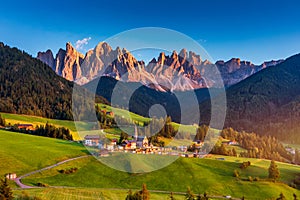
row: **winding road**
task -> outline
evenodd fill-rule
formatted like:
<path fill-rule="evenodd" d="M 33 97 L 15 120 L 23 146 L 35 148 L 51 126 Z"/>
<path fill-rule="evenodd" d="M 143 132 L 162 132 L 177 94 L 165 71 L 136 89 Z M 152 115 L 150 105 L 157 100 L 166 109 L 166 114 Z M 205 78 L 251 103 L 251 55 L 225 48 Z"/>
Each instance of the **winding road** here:
<path fill-rule="evenodd" d="M 56 167 L 65 163 L 79 159 L 86 158 L 86 157 L 90 157 L 92 155 L 84 155 L 86 156 L 81 156 L 72 158 L 62 161 L 50 166 L 34 171 L 30 172 L 19 177 L 18 177 L 14 180 L 17 185 L 21 188 L 25 189 L 32 188 L 38 188 L 40 187 L 33 186 L 29 186 L 22 183 L 21 180 L 22 179 L 28 176 L 30 176 L 34 174 L 39 173 L 43 171 L 48 170 L 52 168 Z"/>
<path fill-rule="evenodd" d="M 19 177 L 18 177 L 14 180 L 17 185 L 22 189 L 38 188 L 42 188 L 41 187 L 33 186 L 26 185 L 21 182 L 21 179 L 43 171 L 48 170 L 52 168 L 56 167 L 65 163 L 76 160 L 92 156 L 90 155 L 84 155 L 86 156 L 81 156 L 72 158 L 62 161 L 50 166 L 37 170 L 30 172 Z M 156 190 L 149 190 L 149 192 L 157 193 L 161 193 L 170 194 L 170 191 Z M 218 196 L 210 195 L 207 197 L 211 198 L 226 199 L 228 199 L 224 196 Z M 76 190 L 76 187 L 58 186 L 50 186 L 48 187 L 55 188 L 75 188 Z M 113 190 L 127 190 L 129 189 L 111 188 L 104 188 L 102 189 Z M 187 193 L 183 192 L 173 192 L 173 194 L 185 195 Z M 230 199 L 235 200 L 239 200 L 239 198 L 232 198 L 234 197 L 230 198 Z"/>

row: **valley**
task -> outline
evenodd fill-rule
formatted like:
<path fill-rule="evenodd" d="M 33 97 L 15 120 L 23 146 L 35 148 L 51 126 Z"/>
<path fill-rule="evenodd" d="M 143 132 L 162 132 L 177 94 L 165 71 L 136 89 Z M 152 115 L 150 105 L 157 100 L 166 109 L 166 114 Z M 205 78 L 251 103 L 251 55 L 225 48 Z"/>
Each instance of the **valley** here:
<path fill-rule="evenodd" d="M 248 199 L 265 198 L 270 198 L 278 196 L 278 191 L 282 192 L 287 196 L 292 196 L 294 193 L 300 196 L 299 191 L 288 186 L 288 185 L 299 172 L 299 166 L 295 166 L 288 164 L 276 162 L 281 172 L 281 178 L 275 182 L 269 181 L 267 175 L 267 169 L 270 161 L 261 159 L 231 157 L 215 155 L 205 159 L 189 158 L 180 158 L 169 166 L 157 171 L 145 174 L 133 174 L 117 171 L 102 164 L 93 157 L 85 158 L 66 163 L 56 167 L 22 179 L 23 183 L 34 186 L 38 183 L 42 183 L 51 186 L 66 186 L 68 192 L 64 192 L 58 188 L 54 190 L 50 188 L 29 189 L 24 191 L 40 197 L 55 196 L 65 197 L 74 194 L 88 198 L 93 198 L 97 195 L 103 195 L 109 199 L 124 199 L 128 189 L 137 190 L 145 182 L 149 190 L 162 190 L 177 193 L 175 192 L 184 193 L 176 196 L 181 198 L 189 185 L 196 194 L 206 192 L 211 195 L 221 196 L 226 195 L 230 195 L 234 197 L 240 197 L 244 196 Z M 8 132 L 6 131 L 0 131 L 0 136 L 2 141 L 6 140 L 6 145 L 1 147 L 1 158 L 6 158 L 0 163 L 7 163 L 6 170 L 2 170 L 1 174 L 12 172 L 22 175 L 31 171 L 45 167 L 66 159 L 82 155 L 86 155 L 86 150 L 82 145 L 72 142 Z M 72 174 L 60 174 L 58 170 L 71 168 L 77 167 L 78 171 Z M 251 161 L 251 166 L 244 170 L 239 170 L 239 165 L 244 161 Z M 168 196 L 167 194 L 153 192 L 153 199 L 160 199 Z M 234 169 L 241 171 L 241 178 L 238 179 L 233 176 Z M 36 143 L 40 146 L 40 151 L 32 151 L 30 147 Z M 11 145 L 18 145 L 19 149 L 22 149 L 22 153 L 13 151 Z M 253 177 L 259 177 L 261 180 L 251 182 L 247 180 L 249 176 Z M 20 194 L 20 190 L 16 190 L 16 194 Z M 225 160 L 218 160 L 221 156 Z M 40 162 L 46 158 L 47 162 Z M 24 167 L 20 168 L 21 164 L 21 160 Z M 18 162 L 17 166 L 12 164 Z M 2 157 L 9 154 L 9 156 Z"/>

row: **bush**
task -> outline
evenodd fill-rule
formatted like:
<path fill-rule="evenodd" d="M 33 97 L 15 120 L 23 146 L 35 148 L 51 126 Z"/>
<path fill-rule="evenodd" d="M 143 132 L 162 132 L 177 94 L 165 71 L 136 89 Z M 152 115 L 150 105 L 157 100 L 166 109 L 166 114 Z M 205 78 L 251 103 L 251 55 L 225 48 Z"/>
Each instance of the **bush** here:
<path fill-rule="evenodd" d="M 250 175 L 248 178 L 248 181 L 253 182 L 253 179 Z"/>
<path fill-rule="evenodd" d="M 234 170 L 233 176 L 239 178 L 240 176 L 240 172 L 238 170 Z"/>
<path fill-rule="evenodd" d="M 243 162 L 240 166 L 241 169 L 245 169 L 251 165 L 251 162 L 249 161 L 245 162 Z"/>
<path fill-rule="evenodd" d="M 37 186 L 40 187 L 49 187 L 49 185 L 44 183 L 39 183 L 41 182 L 37 183 Z"/>
<path fill-rule="evenodd" d="M 297 187 L 297 185 L 296 184 L 292 182 L 292 183 L 289 184 L 289 186 L 296 189 Z"/>
<path fill-rule="evenodd" d="M 78 168 L 74 167 L 76 168 L 64 169 L 58 170 L 59 173 L 64 174 L 71 174 L 77 172 Z"/>

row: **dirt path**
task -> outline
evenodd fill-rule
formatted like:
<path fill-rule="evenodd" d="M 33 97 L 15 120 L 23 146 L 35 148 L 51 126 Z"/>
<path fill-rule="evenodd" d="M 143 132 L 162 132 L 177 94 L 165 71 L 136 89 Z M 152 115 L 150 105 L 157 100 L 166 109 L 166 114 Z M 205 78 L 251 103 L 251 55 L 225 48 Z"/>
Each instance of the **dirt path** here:
<path fill-rule="evenodd" d="M 18 177 L 14 180 L 17 185 L 21 188 L 25 189 L 32 188 L 39 188 L 35 186 L 29 186 L 22 183 L 21 180 L 22 179 L 26 177 L 34 174 L 39 173 L 43 171 L 48 170 L 52 168 L 56 167 L 65 163 L 79 159 L 85 158 L 91 156 L 89 155 L 84 155 L 86 156 L 81 156 L 73 158 L 68 159 L 57 163 L 53 165 L 47 167 L 34 171 L 30 172 L 19 177 Z"/>

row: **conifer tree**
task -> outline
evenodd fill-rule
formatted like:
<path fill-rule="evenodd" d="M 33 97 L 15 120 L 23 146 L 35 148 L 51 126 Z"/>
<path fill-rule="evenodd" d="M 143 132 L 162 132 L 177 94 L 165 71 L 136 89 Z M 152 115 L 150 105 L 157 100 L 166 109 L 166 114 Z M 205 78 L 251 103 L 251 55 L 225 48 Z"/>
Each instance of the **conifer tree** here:
<path fill-rule="evenodd" d="M 270 164 L 270 166 L 268 170 L 269 172 L 269 178 L 273 179 L 274 181 L 278 179 L 280 176 L 280 172 L 274 160 L 272 160 Z"/>
<path fill-rule="evenodd" d="M 9 179 L 5 178 L 1 180 L 0 189 L 0 200 L 10 200 L 14 199 L 12 190 L 11 189 L 9 185 L 8 180 Z"/>

